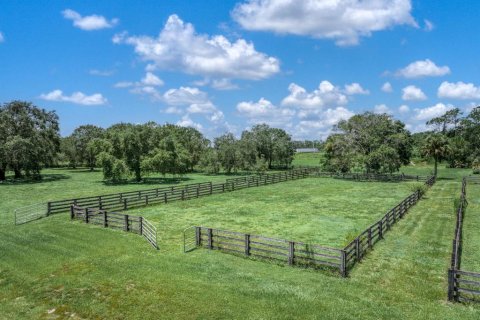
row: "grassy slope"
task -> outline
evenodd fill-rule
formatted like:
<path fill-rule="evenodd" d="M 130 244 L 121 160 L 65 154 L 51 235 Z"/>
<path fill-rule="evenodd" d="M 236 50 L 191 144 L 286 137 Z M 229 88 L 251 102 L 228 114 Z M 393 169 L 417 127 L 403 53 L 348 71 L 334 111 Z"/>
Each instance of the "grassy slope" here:
<path fill-rule="evenodd" d="M 461 269 L 467 271 L 480 272 L 480 252 L 479 248 L 480 240 L 480 184 L 469 183 L 467 186 L 467 193 L 468 205 L 464 219 L 463 234 L 462 256 L 461 261 Z M 460 189 L 457 194 L 460 195 Z"/>
<path fill-rule="evenodd" d="M 469 307 L 446 303 L 446 271 L 449 262 L 454 222 L 452 211 L 452 200 L 460 188 L 459 177 L 467 172 L 459 170 L 441 170 L 442 178 L 427 195 L 375 248 L 352 272 L 350 278 L 344 279 L 314 271 L 279 266 L 240 258 L 226 254 L 197 250 L 188 254 L 182 254 L 179 247 L 168 247 L 158 252 L 152 249 L 138 236 L 67 221 L 65 216 L 59 215 L 22 226 L 0 225 L 0 319 L 65 318 L 155 319 L 162 318 L 213 319 L 233 318 L 366 319 L 378 318 L 401 319 L 479 319 L 480 306 Z M 72 192 L 68 184 L 58 188 L 51 184 L 43 192 L 25 187 L 21 193 L 0 188 L 2 195 L 0 210 L 2 217 L 19 195 L 28 195 L 32 201 L 49 196 L 49 192 Z M 409 173 L 422 173 L 426 168 L 408 168 Z M 157 206 L 159 214 L 165 207 Z"/>

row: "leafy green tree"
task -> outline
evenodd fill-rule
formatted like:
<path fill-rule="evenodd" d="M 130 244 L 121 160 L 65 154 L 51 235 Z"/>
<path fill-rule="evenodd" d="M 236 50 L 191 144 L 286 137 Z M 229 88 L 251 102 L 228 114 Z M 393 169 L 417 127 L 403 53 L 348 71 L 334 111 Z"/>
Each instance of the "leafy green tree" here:
<path fill-rule="evenodd" d="M 393 119 L 388 114 L 375 114 L 367 111 L 366 113 L 353 116 L 348 120 L 341 121 L 334 127 L 335 133 L 327 138 L 324 149 L 326 153 L 324 165 L 327 169 L 335 171 L 346 172 L 353 170 L 364 170 L 368 172 L 393 172 L 399 170 L 402 164 L 409 164 L 412 150 L 412 141 L 409 131 L 405 129 L 405 125 L 401 122 Z"/>
<path fill-rule="evenodd" d="M 434 175 L 437 176 L 438 167 L 438 163 L 445 159 L 449 153 L 449 146 L 447 138 L 441 134 L 430 134 L 425 140 L 422 150 L 425 157 L 434 158 Z"/>
<path fill-rule="evenodd" d="M 108 140 L 100 138 L 95 138 L 91 140 L 90 140 L 87 145 L 85 149 L 85 158 L 90 169 L 92 171 L 94 170 L 96 163 L 96 157 L 102 152 L 111 152 L 112 148 L 112 145 Z"/>
<path fill-rule="evenodd" d="M 113 182 L 119 182 L 128 178 L 129 173 L 129 169 L 124 160 L 118 159 L 113 156 L 107 152 L 104 151 L 97 155 L 96 162 L 102 167 L 103 171 L 104 179 L 109 180 Z"/>
<path fill-rule="evenodd" d="M 199 165 L 202 170 L 210 174 L 216 174 L 220 172 L 221 167 L 221 163 L 219 159 L 217 151 L 213 148 L 208 148 L 203 154 L 203 155 L 200 160 Z"/>
<path fill-rule="evenodd" d="M 93 171 L 95 164 L 95 156 L 97 155 L 92 155 L 87 148 L 89 143 L 93 140 L 103 138 L 105 133 L 103 128 L 93 125 L 81 125 L 74 130 L 71 137 L 74 141 L 75 146 L 76 150 L 76 154 L 78 158 L 77 162 L 85 164 Z"/>
<path fill-rule="evenodd" d="M 0 109 L 0 181 L 6 179 L 6 172 L 8 169 L 13 170 L 16 178 L 21 178 L 24 172 L 27 176 L 33 175 L 40 178 L 40 171 L 43 166 L 52 164 L 56 159 L 60 143 L 58 117 L 54 111 L 48 111 L 39 108 L 29 102 L 21 101 L 13 101 L 3 105 Z"/>
<path fill-rule="evenodd" d="M 241 167 L 242 161 L 241 155 L 240 151 L 238 147 L 239 145 L 236 139 L 233 134 L 228 133 L 214 139 L 214 147 L 217 153 L 219 161 L 224 169 L 227 173 L 235 172 Z"/>

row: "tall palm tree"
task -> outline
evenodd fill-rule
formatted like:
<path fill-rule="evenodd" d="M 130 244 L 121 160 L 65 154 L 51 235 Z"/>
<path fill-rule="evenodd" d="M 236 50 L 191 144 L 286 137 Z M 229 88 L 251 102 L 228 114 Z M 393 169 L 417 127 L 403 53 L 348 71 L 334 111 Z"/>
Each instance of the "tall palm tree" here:
<path fill-rule="evenodd" d="M 448 139 L 442 134 L 435 133 L 437 134 L 431 134 L 427 136 L 422 147 L 422 154 L 426 157 L 433 158 L 435 162 L 434 167 L 434 175 L 437 176 L 438 163 L 442 161 L 449 153 L 450 149 L 448 143 Z"/>

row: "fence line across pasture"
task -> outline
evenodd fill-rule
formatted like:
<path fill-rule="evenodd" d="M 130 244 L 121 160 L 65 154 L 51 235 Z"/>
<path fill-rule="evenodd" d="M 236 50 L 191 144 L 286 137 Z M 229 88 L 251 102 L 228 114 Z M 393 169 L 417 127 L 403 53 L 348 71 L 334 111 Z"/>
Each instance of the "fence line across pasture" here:
<path fill-rule="evenodd" d="M 418 190 L 411 194 L 389 211 L 378 221 L 368 228 L 342 249 L 279 239 L 205 227 L 196 226 L 185 229 L 183 233 L 184 243 L 184 252 L 188 252 L 198 247 L 202 247 L 213 250 L 218 250 L 246 256 L 252 256 L 287 263 L 291 265 L 314 266 L 328 266 L 338 270 L 342 277 L 346 277 L 348 271 L 365 256 L 375 243 L 382 239 L 384 234 L 397 222 L 404 217 L 408 210 L 422 198 L 422 193 Z M 430 188 L 436 181 L 436 177 L 432 176 L 426 179 L 425 184 Z"/>
<path fill-rule="evenodd" d="M 120 229 L 126 232 L 130 232 L 138 234 L 144 237 L 154 248 L 158 249 L 157 238 L 157 231 L 154 225 L 149 222 L 148 220 L 141 216 L 136 216 L 114 212 L 109 212 L 105 210 L 100 210 L 92 208 L 82 207 L 72 205 L 70 208 L 70 215 L 72 220 L 77 219 L 91 224 L 100 225 L 106 228 Z"/>
<path fill-rule="evenodd" d="M 480 273 L 461 270 L 462 240 L 462 236 L 463 222 L 467 205 L 468 205 L 467 196 L 467 183 L 473 183 L 478 184 L 480 181 L 479 177 L 463 177 L 462 182 L 461 191 L 458 206 L 456 210 L 456 223 L 454 237 L 452 244 L 452 249 L 451 264 L 448 270 L 448 290 L 447 295 L 449 301 L 462 302 L 480 302 Z"/>

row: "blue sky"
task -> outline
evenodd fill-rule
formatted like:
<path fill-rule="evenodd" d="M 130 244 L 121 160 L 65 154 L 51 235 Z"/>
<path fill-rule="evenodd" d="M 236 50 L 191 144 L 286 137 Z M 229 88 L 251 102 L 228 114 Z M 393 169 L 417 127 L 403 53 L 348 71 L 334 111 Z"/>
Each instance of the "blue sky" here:
<path fill-rule="evenodd" d="M 405 122 L 412 132 L 424 130 L 426 121 L 456 106 L 466 112 L 480 102 L 480 49 L 478 17 L 480 13 L 480 1 L 338 0 L 299 1 L 287 0 L 255 0 L 233 1 L 212 1 L 114 1 L 3 1 L 0 10 L 0 103 L 17 99 L 31 101 L 40 107 L 57 111 L 60 117 L 62 135 L 68 135 L 80 124 L 95 124 L 105 127 L 118 122 L 143 123 L 147 121 L 165 122 L 196 127 L 210 138 L 228 131 L 237 134 L 256 123 L 265 123 L 286 129 L 296 139 L 324 139 L 337 121 L 365 111 L 386 112 Z"/>

